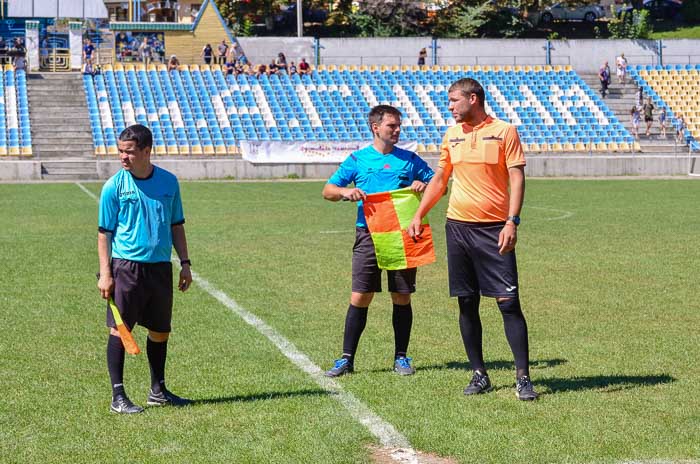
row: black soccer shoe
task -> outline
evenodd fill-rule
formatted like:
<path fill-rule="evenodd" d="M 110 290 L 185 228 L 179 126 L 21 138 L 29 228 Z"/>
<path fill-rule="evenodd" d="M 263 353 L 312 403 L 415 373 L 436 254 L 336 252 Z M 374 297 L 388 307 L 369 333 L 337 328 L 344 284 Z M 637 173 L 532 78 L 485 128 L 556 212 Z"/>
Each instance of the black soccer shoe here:
<path fill-rule="evenodd" d="M 110 411 L 119 414 L 137 414 L 142 412 L 145 410 L 139 406 L 134 404 L 125 394 L 120 394 L 114 397 L 110 407 Z"/>
<path fill-rule="evenodd" d="M 471 395 L 480 394 L 488 392 L 492 390 L 492 386 L 488 375 L 482 374 L 478 372 L 474 372 L 473 376 L 468 386 L 464 390 L 464 395 Z"/>
<path fill-rule="evenodd" d="M 151 390 L 149 393 L 147 401 L 147 406 L 166 406 L 183 407 L 192 404 L 192 401 L 188 399 L 182 398 L 172 393 L 166 389 L 163 389 L 161 392 L 155 393 Z"/>
<path fill-rule="evenodd" d="M 518 378 L 516 384 L 516 396 L 519 400 L 528 401 L 532 401 L 537 399 L 538 395 L 535 391 L 533 386 L 528 376 L 523 376 Z"/>

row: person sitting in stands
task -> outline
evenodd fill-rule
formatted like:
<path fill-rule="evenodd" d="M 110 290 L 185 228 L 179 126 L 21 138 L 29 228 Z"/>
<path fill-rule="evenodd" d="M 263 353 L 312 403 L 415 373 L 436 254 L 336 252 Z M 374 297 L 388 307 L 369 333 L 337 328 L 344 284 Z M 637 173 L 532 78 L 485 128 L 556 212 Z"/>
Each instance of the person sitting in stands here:
<path fill-rule="evenodd" d="M 270 75 L 277 74 L 278 70 L 278 67 L 276 63 L 276 60 L 273 58 L 270 63 L 267 67 L 267 73 L 268 77 Z"/>
<path fill-rule="evenodd" d="M 308 74 L 311 72 L 310 67 L 311 66 L 307 63 L 305 58 L 302 58 L 299 63 L 298 66 L 298 72 L 303 75 Z"/>
<path fill-rule="evenodd" d="M 288 68 L 287 62 L 284 53 L 280 52 L 275 62 L 277 69 L 281 72 L 287 72 Z"/>
<path fill-rule="evenodd" d="M 172 71 L 176 71 L 179 69 L 180 63 L 176 55 L 171 55 L 169 60 L 168 62 L 168 66 L 167 68 L 168 72 Z"/>
<path fill-rule="evenodd" d="M 295 61 L 291 61 L 289 67 L 289 74 L 292 75 L 297 73 L 297 68 L 294 62 Z"/>

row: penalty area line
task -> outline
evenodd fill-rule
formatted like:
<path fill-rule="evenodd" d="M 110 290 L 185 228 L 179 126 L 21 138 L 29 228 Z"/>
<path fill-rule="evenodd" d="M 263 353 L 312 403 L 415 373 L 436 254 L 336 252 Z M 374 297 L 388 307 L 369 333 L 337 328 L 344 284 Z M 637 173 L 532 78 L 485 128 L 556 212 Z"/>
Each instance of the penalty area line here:
<path fill-rule="evenodd" d="M 218 289 L 195 272 L 192 272 L 193 280 L 207 293 L 268 339 L 279 351 L 301 370 L 309 375 L 322 389 L 326 391 L 350 413 L 351 417 L 364 426 L 377 438 L 383 447 L 392 448 L 391 457 L 395 462 L 403 464 L 418 464 L 417 454 L 406 437 L 396 430 L 394 426 L 384 420 L 351 393 L 344 390 L 338 382 L 330 378 L 324 376 L 324 372 L 305 354 L 297 349 L 295 345 L 262 319 L 244 308 L 224 292 Z M 81 190 L 97 202 L 98 198 L 81 184 L 75 183 Z M 173 258 L 174 265 L 179 265 L 178 261 Z"/>

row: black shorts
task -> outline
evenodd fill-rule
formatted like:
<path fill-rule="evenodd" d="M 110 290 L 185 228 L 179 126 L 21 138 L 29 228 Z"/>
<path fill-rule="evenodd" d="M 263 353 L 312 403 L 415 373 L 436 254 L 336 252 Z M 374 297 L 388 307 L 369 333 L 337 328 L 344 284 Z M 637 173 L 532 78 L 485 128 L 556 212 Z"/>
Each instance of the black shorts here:
<path fill-rule="evenodd" d="M 645 122 L 653 122 L 653 117 L 649 117 L 645 116 L 644 118 Z"/>
<path fill-rule="evenodd" d="M 136 324 L 157 332 L 171 332 L 171 325 L 173 294 L 173 283 L 172 266 L 171 262 L 144 263 L 114 258 L 111 265 L 114 282 L 114 299 L 123 320 L 129 328 L 133 329 Z M 108 304 L 107 310 L 106 325 L 113 329 L 116 325 Z"/>
<path fill-rule="evenodd" d="M 373 242 L 368 229 L 361 227 L 356 227 L 356 240 L 353 248 L 352 265 L 352 292 L 365 293 L 381 292 L 381 270 L 378 266 Z M 415 292 L 415 284 L 417 271 L 415 267 L 408 269 L 392 271 L 387 271 L 388 287 L 389 291 L 402 294 L 409 294 Z"/>
<path fill-rule="evenodd" d="M 515 251 L 500 255 L 498 251 L 498 237 L 504 226 L 503 222 L 493 223 L 469 223 L 447 219 L 446 226 L 446 232 L 449 284 L 450 293 L 452 297 L 481 295 L 489 297 L 509 297 L 514 298 L 518 296 L 518 277 Z"/>

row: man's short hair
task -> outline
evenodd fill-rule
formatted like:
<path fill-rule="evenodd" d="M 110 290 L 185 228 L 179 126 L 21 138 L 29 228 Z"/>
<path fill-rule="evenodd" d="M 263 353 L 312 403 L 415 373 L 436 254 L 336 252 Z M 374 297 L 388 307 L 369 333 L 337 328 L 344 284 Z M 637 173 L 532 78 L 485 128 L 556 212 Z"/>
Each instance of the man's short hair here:
<path fill-rule="evenodd" d="M 400 119 L 402 116 L 400 111 L 396 108 L 392 106 L 388 105 L 377 105 L 370 110 L 368 117 L 369 124 L 371 129 L 373 124 L 380 124 L 385 114 L 389 114 L 395 116 Z"/>
<path fill-rule="evenodd" d="M 460 91 L 464 96 L 468 98 L 471 94 L 475 94 L 480 102 L 481 106 L 484 106 L 485 102 L 485 92 L 483 88 L 479 82 L 471 78 L 463 78 L 454 82 L 449 88 L 448 93 L 455 91 Z"/>
<path fill-rule="evenodd" d="M 124 129 L 119 136 L 119 141 L 125 142 L 130 141 L 135 142 L 138 149 L 152 148 L 153 144 L 153 138 L 150 129 L 140 124 L 135 124 Z"/>

